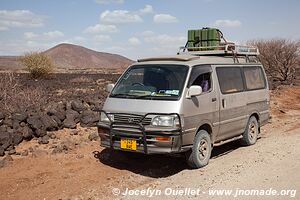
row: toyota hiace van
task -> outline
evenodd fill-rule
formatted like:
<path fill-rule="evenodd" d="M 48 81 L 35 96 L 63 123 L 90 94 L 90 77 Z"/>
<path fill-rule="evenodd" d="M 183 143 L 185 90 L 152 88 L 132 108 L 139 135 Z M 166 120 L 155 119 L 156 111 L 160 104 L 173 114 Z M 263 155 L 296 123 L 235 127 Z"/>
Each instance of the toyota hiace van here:
<path fill-rule="evenodd" d="M 239 140 L 246 145 L 252 145 L 256 143 L 261 126 L 267 123 L 269 118 L 269 101 L 268 84 L 263 66 L 256 58 L 259 50 L 253 47 L 245 47 L 234 45 L 226 45 L 221 49 L 194 51 L 188 51 L 181 49 L 179 55 L 141 59 L 129 67 L 114 85 L 108 85 L 107 89 L 110 93 L 105 102 L 98 125 L 98 131 L 101 138 L 101 146 L 123 151 L 138 152 L 147 154 L 186 153 L 189 165 L 195 168 L 199 168 L 208 164 L 213 147 L 235 140 Z"/>

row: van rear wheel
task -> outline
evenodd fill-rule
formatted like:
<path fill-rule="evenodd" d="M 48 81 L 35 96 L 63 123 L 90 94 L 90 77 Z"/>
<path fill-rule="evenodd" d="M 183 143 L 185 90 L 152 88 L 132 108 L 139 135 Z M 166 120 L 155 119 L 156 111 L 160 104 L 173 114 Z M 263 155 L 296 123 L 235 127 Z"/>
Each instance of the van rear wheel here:
<path fill-rule="evenodd" d="M 249 146 L 255 144 L 257 140 L 259 129 L 258 122 L 256 118 L 257 117 L 251 116 L 253 117 L 250 117 L 248 122 L 246 128 L 245 132 L 244 132 L 242 140 L 241 140 L 243 145 L 245 145 Z"/>
<path fill-rule="evenodd" d="M 188 154 L 187 161 L 190 167 L 195 168 L 200 168 L 205 166 L 208 164 L 211 154 L 212 148 L 210 136 L 207 131 L 203 130 L 200 130 L 196 135 L 194 139 L 193 148 L 192 146 L 192 151 Z"/>

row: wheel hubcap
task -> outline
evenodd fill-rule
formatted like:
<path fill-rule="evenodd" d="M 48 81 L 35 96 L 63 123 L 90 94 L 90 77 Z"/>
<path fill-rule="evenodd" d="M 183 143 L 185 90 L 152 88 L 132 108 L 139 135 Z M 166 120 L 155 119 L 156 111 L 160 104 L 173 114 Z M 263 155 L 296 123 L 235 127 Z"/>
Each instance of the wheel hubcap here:
<path fill-rule="evenodd" d="M 208 142 L 204 139 L 203 138 L 200 142 L 199 147 L 199 155 L 201 160 L 203 160 L 207 157 L 208 149 Z"/>
<path fill-rule="evenodd" d="M 252 122 L 249 126 L 249 137 L 251 141 L 255 139 L 257 134 L 257 130 L 256 126 L 254 122 Z"/>

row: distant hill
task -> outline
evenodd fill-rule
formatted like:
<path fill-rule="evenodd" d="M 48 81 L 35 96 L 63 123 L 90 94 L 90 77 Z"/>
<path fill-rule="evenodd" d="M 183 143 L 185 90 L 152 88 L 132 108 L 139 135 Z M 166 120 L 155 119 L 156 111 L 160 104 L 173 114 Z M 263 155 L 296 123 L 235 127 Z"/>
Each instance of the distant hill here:
<path fill-rule="evenodd" d="M 125 57 L 115 54 L 100 52 L 95 51 L 81 46 L 71 44 L 67 44 L 63 43 L 56 46 L 43 52 L 51 58 L 57 69 L 62 70 L 75 70 L 98 69 L 123 69 L 129 66 L 133 61 Z M 0 56 L 0 70 L 18 70 L 23 68 L 22 64 L 18 60 L 19 56 Z"/>

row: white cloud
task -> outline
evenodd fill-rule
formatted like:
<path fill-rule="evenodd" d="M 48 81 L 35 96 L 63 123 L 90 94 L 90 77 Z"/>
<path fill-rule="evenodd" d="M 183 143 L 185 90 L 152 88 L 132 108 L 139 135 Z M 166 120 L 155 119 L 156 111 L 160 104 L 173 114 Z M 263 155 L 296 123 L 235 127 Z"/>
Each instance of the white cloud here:
<path fill-rule="evenodd" d="M 52 47 L 58 44 L 57 42 L 43 42 L 35 41 L 27 40 L 29 41 L 14 39 L 16 40 L 11 40 L 0 42 L 0 55 L 21 55 L 25 53 L 25 52 L 38 51 L 43 51 Z"/>
<path fill-rule="evenodd" d="M 40 27 L 44 25 L 43 19 L 42 17 L 35 14 L 28 10 L 14 10 L 10 11 L 4 10 L 0 10 L 0 30 L 7 30 L 11 28 L 18 28 L 27 27 L 25 28 L 32 27 Z"/>
<path fill-rule="evenodd" d="M 154 8 L 150 5 L 145 5 L 145 7 L 144 8 L 139 10 L 139 13 L 142 14 L 150 14 L 154 12 L 153 9 Z"/>
<path fill-rule="evenodd" d="M 111 37 L 108 35 L 97 35 L 94 37 L 94 41 L 95 41 L 100 43 L 107 42 L 111 41 Z"/>
<path fill-rule="evenodd" d="M 124 0 L 95 0 L 96 3 L 103 4 L 117 3 L 120 4 L 124 3 Z"/>
<path fill-rule="evenodd" d="M 86 38 L 80 36 L 76 36 L 70 39 L 76 42 L 81 42 L 79 43 L 84 42 L 86 41 Z"/>
<path fill-rule="evenodd" d="M 114 25 L 107 25 L 101 24 L 97 24 L 94 26 L 90 26 L 83 31 L 86 33 L 90 33 L 94 34 L 99 33 L 113 33 L 118 32 L 118 28 Z"/>
<path fill-rule="evenodd" d="M 25 32 L 24 34 L 24 38 L 27 40 L 41 40 L 48 41 L 58 39 L 64 37 L 64 33 L 63 33 L 60 31 L 55 30 L 55 31 L 46 32 L 41 34 L 37 34 L 32 32 Z"/>
<path fill-rule="evenodd" d="M 155 35 L 147 37 L 144 38 L 144 41 L 149 44 L 149 55 L 157 56 L 158 55 L 165 55 L 172 54 L 174 55 L 178 50 L 180 46 L 184 46 L 186 42 L 186 37 L 184 36 L 176 36 L 164 34 L 160 34 L 162 35 Z"/>
<path fill-rule="evenodd" d="M 106 23 L 117 24 L 132 23 L 141 22 L 143 21 L 141 17 L 139 15 L 129 11 L 125 10 L 116 10 L 112 11 L 106 10 L 100 15 L 100 19 L 101 21 Z"/>
<path fill-rule="evenodd" d="M 149 30 L 145 31 L 141 32 L 143 33 L 139 33 L 136 35 L 140 36 L 145 37 L 153 36 L 155 33 L 152 31 Z"/>
<path fill-rule="evenodd" d="M 153 21 L 156 23 L 174 23 L 178 22 L 177 18 L 171 15 L 167 14 L 157 14 L 153 17 Z"/>
<path fill-rule="evenodd" d="M 64 37 L 64 33 L 63 33 L 60 31 L 53 31 L 49 32 L 43 33 L 43 36 L 47 39 L 54 39 Z"/>
<path fill-rule="evenodd" d="M 160 34 L 162 35 L 157 35 L 143 38 L 145 39 L 145 42 L 155 44 L 170 46 L 174 46 L 174 45 L 178 47 L 184 45 L 184 44 L 186 41 L 186 37 L 182 36 L 172 36 L 165 34 Z"/>
<path fill-rule="evenodd" d="M 218 27 L 238 27 L 242 25 L 242 23 L 238 20 L 221 19 L 220 19 L 218 20 L 217 20 L 211 25 Z"/>
<path fill-rule="evenodd" d="M 133 45 L 134 46 L 140 45 L 141 43 L 141 41 L 136 37 L 132 37 L 128 39 L 129 44 Z"/>
<path fill-rule="evenodd" d="M 9 30 L 8 27 L 4 27 L 0 26 L 0 31 L 5 31 Z"/>
<path fill-rule="evenodd" d="M 37 36 L 39 35 L 32 32 L 25 32 L 24 35 L 25 39 L 33 39 L 39 37 Z"/>

